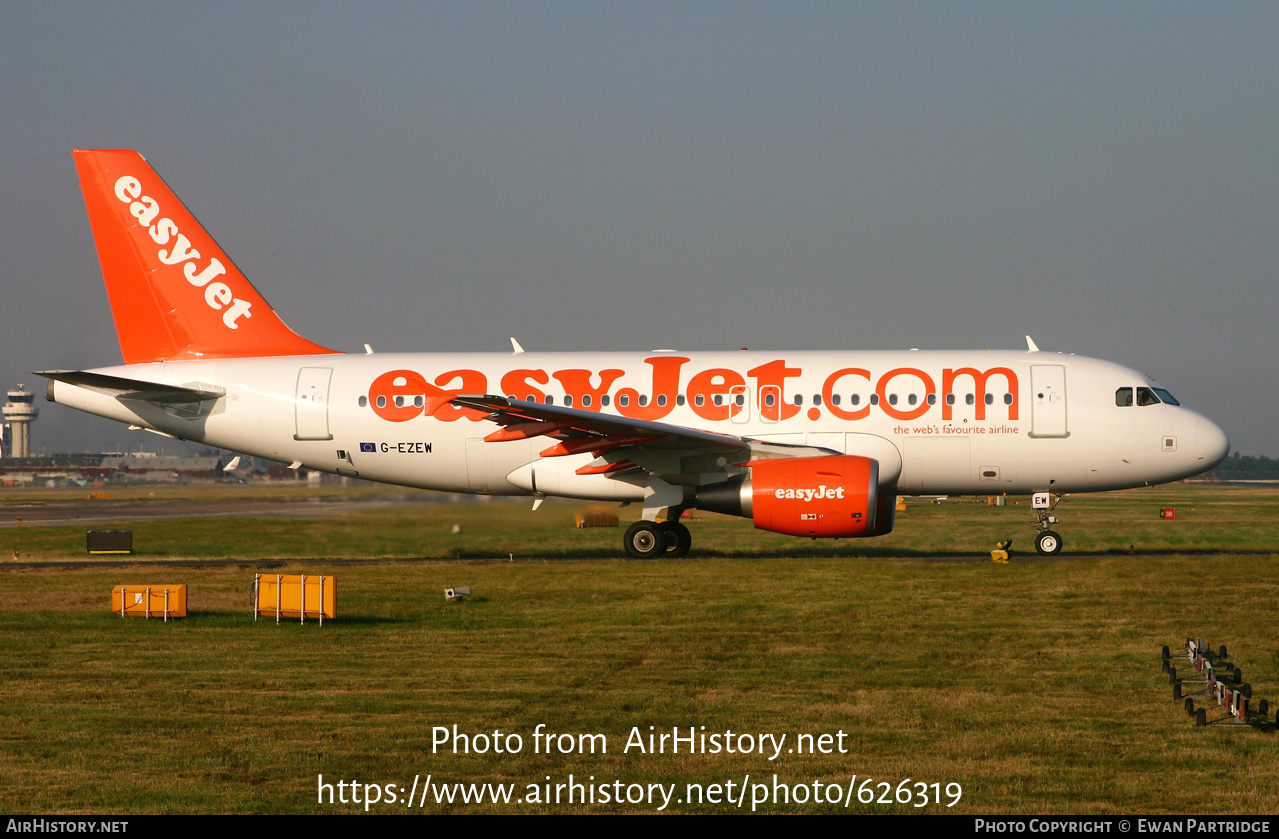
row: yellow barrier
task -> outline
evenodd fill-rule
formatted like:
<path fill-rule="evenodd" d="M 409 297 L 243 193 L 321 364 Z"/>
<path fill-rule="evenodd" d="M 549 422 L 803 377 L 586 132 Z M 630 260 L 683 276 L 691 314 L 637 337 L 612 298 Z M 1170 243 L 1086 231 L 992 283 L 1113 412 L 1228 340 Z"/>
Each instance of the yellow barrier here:
<path fill-rule="evenodd" d="M 334 577 L 317 575 L 283 575 L 255 574 L 254 618 L 256 622 L 259 615 L 274 615 L 278 624 L 281 618 L 298 618 L 303 624 L 306 617 L 319 618 L 321 626 L 325 617 L 332 619 L 336 617 L 336 589 Z"/>
<path fill-rule="evenodd" d="M 575 518 L 577 528 L 614 527 L 619 527 L 619 519 L 616 514 L 606 513 L 578 513 Z"/>
<path fill-rule="evenodd" d="M 112 610 L 123 617 L 130 616 L 149 618 L 163 616 L 164 620 L 187 616 L 187 585 L 116 585 L 112 591 Z"/>

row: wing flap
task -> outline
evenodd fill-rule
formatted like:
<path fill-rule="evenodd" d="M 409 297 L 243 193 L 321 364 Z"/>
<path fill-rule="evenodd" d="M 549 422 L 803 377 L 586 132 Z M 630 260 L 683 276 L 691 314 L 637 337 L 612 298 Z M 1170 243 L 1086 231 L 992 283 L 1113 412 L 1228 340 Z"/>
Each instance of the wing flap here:
<path fill-rule="evenodd" d="M 547 436 L 561 441 L 560 446 L 551 447 L 543 456 L 555 456 L 591 451 L 609 451 L 630 446 L 660 449 L 681 449 L 707 453 L 740 454 L 750 449 L 750 442 L 745 438 L 673 425 L 606 414 L 585 410 L 514 400 L 501 396 L 484 395 L 480 396 L 464 395 L 449 400 L 453 406 L 486 412 L 487 419 L 503 427 L 484 439 L 494 442 L 537 436 Z"/>

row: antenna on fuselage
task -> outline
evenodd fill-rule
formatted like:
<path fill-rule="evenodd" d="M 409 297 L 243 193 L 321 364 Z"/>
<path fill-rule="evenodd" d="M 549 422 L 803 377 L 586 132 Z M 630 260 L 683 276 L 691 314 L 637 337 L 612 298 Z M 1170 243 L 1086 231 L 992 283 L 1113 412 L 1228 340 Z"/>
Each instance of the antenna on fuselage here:
<path fill-rule="evenodd" d="M 1025 338 L 1027 343 L 1027 352 L 1040 352 L 1039 348 L 1030 336 L 1026 334 Z"/>

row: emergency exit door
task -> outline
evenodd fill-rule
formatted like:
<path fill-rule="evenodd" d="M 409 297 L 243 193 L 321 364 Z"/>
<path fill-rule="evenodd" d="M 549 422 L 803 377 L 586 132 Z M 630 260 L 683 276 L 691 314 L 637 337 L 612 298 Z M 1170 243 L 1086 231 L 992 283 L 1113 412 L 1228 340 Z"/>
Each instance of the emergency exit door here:
<path fill-rule="evenodd" d="M 333 439 L 329 429 L 328 416 L 329 391 L 332 368 L 305 367 L 300 369 L 297 384 L 295 404 L 296 440 L 329 440 Z"/>

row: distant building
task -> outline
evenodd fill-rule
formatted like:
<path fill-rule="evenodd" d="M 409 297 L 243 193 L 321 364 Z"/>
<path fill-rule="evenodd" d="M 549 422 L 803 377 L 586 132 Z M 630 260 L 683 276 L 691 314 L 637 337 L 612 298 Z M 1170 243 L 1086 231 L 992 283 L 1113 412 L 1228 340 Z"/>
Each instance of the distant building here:
<path fill-rule="evenodd" d="M 39 486 L 96 483 L 171 483 L 210 482 L 220 480 L 223 475 L 223 464 L 219 457 L 179 457 L 140 453 L 106 455 L 96 454 L 56 455 L 48 457 L 6 458 L 0 465 L 0 485 Z"/>
<path fill-rule="evenodd" d="M 143 453 L 106 457 L 101 460 L 101 468 L 113 470 L 117 480 L 149 482 L 218 480 L 223 474 L 223 464 L 218 457 L 182 457 Z"/>

